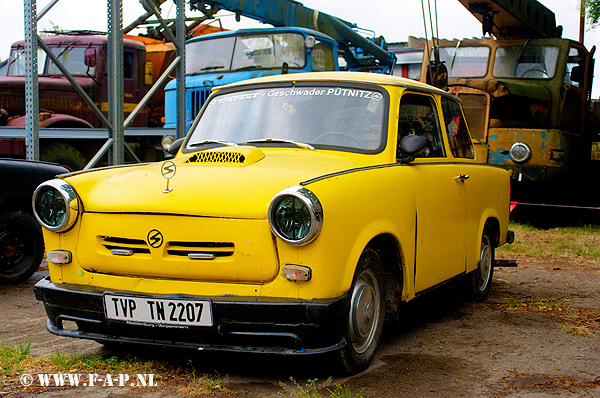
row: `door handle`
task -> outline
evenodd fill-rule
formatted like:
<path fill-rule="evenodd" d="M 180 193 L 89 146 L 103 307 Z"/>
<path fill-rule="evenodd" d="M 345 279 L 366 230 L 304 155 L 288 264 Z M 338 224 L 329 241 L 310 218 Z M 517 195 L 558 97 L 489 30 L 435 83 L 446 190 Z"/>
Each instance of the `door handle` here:
<path fill-rule="evenodd" d="M 460 174 L 460 175 L 455 177 L 455 180 L 459 180 L 463 182 L 471 177 L 467 174 Z"/>

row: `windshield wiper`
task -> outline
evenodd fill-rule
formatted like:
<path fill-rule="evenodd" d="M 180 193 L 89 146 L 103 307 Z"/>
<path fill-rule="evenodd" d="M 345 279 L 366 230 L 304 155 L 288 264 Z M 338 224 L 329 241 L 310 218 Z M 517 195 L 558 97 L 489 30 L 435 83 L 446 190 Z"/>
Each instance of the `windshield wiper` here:
<path fill-rule="evenodd" d="M 211 70 L 215 69 L 219 69 L 226 68 L 222 65 L 214 65 L 212 66 L 207 66 L 200 69 L 200 71 Z"/>
<path fill-rule="evenodd" d="M 265 139 L 260 139 L 250 140 L 246 142 L 249 143 L 286 143 L 293 144 L 299 147 L 311 150 L 315 150 L 315 149 L 312 145 L 305 143 L 298 142 L 291 140 L 281 139 L 267 138 L 263 138 Z"/>
<path fill-rule="evenodd" d="M 228 146 L 237 146 L 239 145 L 235 143 L 231 143 L 224 140 L 205 140 L 197 142 L 187 145 L 190 147 L 196 147 L 201 146 L 207 144 L 220 144 Z"/>
<path fill-rule="evenodd" d="M 251 66 L 247 66 L 234 69 L 233 71 L 238 71 L 249 70 L 263 68 L 263 66 L 261 65 L 249 65 Z"/>

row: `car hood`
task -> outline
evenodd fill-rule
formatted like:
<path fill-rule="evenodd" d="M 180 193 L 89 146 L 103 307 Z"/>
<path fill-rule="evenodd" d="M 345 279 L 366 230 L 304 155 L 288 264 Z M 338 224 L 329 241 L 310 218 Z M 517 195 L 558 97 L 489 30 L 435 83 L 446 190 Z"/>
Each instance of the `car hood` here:
<path fill-rule="evenodd" d="M 167 182 L 161 171 L 170 161 L 134 166 L 119 167 L 73 174 L 64 178 L 74 187 L 82 201 L 85 212 L 178 214 L 199 216 L 265 219 L 270 201 L 276 193 L 283 189 L 309 179 L 366 165 L 356 157 L 344 156 L 339 152 L 314 151 L 307 149 L 258 148 L 247 146 L 214 149 L 180 155 L 172 160 L 176 168 L 175 175 Z M 166 193 L 167 187 L 172 190 Z"/>

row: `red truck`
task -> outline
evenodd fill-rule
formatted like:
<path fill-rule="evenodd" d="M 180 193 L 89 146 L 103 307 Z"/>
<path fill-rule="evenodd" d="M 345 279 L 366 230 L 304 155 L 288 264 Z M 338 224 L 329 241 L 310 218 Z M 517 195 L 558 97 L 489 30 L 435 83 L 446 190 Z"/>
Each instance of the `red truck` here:
<path fill-rule="evenodd" d="M 65 66 L 102 112 L 108 112 L 107 53 L 107 35 L 100 32 L 74 31 L 41 38 Z M 104 128 L 101 121 L 42 50 L 38 50 L 39 97 L 39 128 Z M 125 117 L 135 108 L 156 79 L 168 65 L 173 46 L 154 39 L 125 36 L 123 41 L 124 57 L 124 105 Z M 25 57 L 24 40 L 12 44 L 6 75 L 0 77 L 0 126 L 25 127 Z M 73 170 L 82 169 L 103 144 L 105 139 L 90 139 L 84 130 L 77 130 L 53 139 L 40 139 L 40 160 L 58 163 Z M 158 92 L 132 122 L 130 127 L 161 127 L 164 103 L 164 90 Z M 148 161 L 159 160 L 164 154 L 159 144 L 160 136 L 140 136 L 125 138 L 129 145 L 140 158 Z M 25 157 L 25 138 L 0 138 L 0 157 Z"/>

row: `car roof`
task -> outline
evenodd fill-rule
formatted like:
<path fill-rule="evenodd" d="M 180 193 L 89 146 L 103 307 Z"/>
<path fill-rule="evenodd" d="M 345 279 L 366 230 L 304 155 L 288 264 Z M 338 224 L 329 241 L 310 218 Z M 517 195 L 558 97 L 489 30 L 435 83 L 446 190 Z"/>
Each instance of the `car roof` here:
<path fill-rule="evenodd" d="M 318 82 L 363 83 L 377 85 L 381 85 L 398 86 L 437 94 L 451 97 L 456 99 L 456 96 L 437 88 L 415 80 L 391 75 L 376 73 L 355 72 L 341 71 L 335 71 L 331 72 L 316 72 L 300 73 L 277 75 L 261 77 L 232 83 L 224 86 L 212 88 L 215 91 L 230 88 L 263 84 L 269 83 L 298 82 Z"/>

